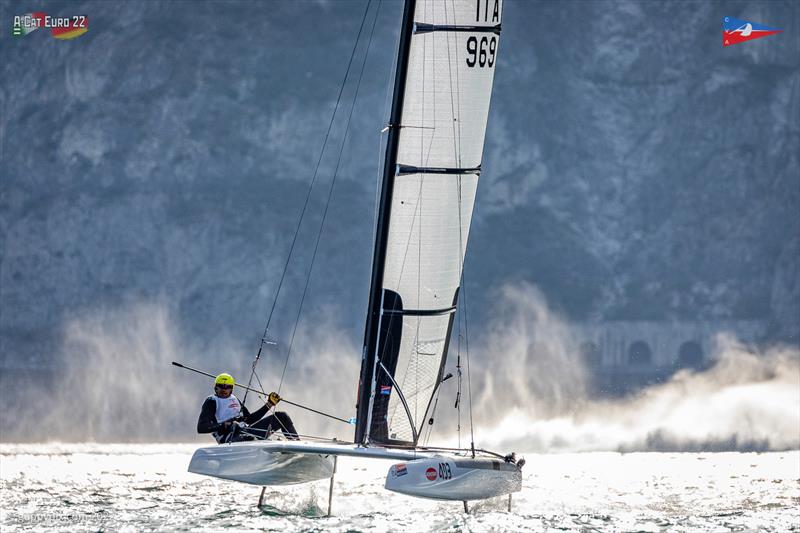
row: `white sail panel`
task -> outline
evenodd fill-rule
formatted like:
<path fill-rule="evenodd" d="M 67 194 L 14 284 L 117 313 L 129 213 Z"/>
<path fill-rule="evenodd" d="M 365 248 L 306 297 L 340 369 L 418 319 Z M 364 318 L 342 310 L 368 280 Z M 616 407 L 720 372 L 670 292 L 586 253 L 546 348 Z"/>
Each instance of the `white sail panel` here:
<path fill-rule="evenodd" d="M 401 390 L 409 410 L 408 414 L 398 394 L 392 393 L 389 400 L 387 416 L 389 438 L 393 440 L 414 441 L 409 416 L 414 422 L 415 431 L 419 434 L 425 422 L 425 418 L 431 396 L 434 392 L 441 362 L 441 358 L 446 342 L 451 314 L 436 316 L 403 316 L 402 336 L 394 378 Z"/>
<path fill-rule="evenodd" d="M 465 32 L 433 31 L 414 35 L 411 42 L 409 65 L 397 160 L 398 164 L 425 167 L 472 168 L 480 165 L 489 108 L 499 37 L 492 32 Z"/>
<path fill-rule="evenodd" d="M 455 292 L 460 283 L 462 260 L 469 232 L 478 179 L 477 174 L 413 174 L 396 176 L 384 272 L 384 287 L 401 295 L 404 309 L 434 310 L 452 307 Z"/>

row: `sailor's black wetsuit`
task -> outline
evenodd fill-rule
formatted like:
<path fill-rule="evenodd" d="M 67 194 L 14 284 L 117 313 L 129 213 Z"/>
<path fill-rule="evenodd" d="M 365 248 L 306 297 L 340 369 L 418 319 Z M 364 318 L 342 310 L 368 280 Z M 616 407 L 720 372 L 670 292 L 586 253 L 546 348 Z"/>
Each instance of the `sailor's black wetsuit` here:
<path fill-rule="evenodd" d="M 252 433 L 264 438 L 274 431 L 280 429 L 288 439 L 298 440 L 297 432 L 289 415 L 284 412 L 279 412 L 262 419 L 271 406 L 266 404 L 252 413 L 239 401 L 241 420 L 252 429 L 259 430 Z M 218 402 L 219 398 L 212 394 L 203 403 L 197 425 L 197 433 L 212 433 L 218 443 L 234 442 L 254 439 L 254 437 L 237 431 L 237 426 L 231 424 L 226 428 L 223 423 L 227 420 L 218 421 L 216 417 Z M 238 401 L 232 394 L 229 398 Z"/>

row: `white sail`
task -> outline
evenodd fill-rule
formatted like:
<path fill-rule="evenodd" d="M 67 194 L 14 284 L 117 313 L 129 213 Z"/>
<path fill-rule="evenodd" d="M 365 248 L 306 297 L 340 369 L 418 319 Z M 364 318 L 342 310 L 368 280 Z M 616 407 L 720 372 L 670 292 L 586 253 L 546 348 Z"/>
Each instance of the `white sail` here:
<path fill-rule="evenodd" d="M 396 153 L 386 155 L 393 175 L 383 178 L 388 199 L 380 216 L 384 229 L 373 268 L 381 269 L 372 281 L 379 279 L 382 291 L 372 293 L 371 311 L 381 314 L 371 327 L 381 333 L 377 343 L 368 323 L 361 388 L 370 387 L 371 415 L 363 394 L 359 406 L 359 424 L 372 423 L 361 431 L 373 442 L 415 445 L 441 378 L 454 317 L 481 162 L 499 41 L 501 0 L 418 0 L 414 8 L 413 28 L 408 48 Z"/>

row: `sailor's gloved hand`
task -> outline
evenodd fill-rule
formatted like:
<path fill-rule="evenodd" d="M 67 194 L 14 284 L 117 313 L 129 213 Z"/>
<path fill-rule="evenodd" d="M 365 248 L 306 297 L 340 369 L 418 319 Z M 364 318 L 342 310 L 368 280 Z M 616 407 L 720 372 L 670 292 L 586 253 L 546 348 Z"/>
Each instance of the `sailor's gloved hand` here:
<path fill-rule="evenodd" d="M 280 402 L 281 398 L 276 392 L 271 392 L 268 398 L 268 402 L 271 406 L 275 406 L 276 405 Z"/>

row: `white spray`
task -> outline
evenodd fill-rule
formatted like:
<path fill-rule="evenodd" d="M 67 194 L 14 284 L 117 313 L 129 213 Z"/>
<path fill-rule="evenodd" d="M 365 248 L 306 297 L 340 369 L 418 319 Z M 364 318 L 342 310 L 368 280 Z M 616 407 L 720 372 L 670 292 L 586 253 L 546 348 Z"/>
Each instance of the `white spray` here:
<path fill-rule="evenodd" d="M 733 336 L 718 339 L 717 364 L 705 373 L 678 372 L 669 382 L 643 390 L 635 396 L 616 400 L 595 400 L 587 394 L 588 375 L 568 324 L 549 310 L 541 293 L 525 285 L 501 289 L 496 313 L 485 328 L 471 327 L 472 386 L 476 445 L 505 451 L 660 450 L 763 450 L 800 448 L 800 352 L 791 346 L 758 350 L 739 344 Z M 211 390 L 210 380 L 171 367 L 173 359 L 213 372 L 234 369 L 241 381 L 253 355 L 224 335 L 201 350 L 186 340 L 170 318 L 170 307 L 162 301 L 104 310 L 74 318 L 66 323 L 62 359 L 66 364 L 54 387 L 30 386 L 4 418 L 3 440 L 130 441 L 208 441 L 194 432 L 200 405 Z M 300 328 L 280 393 L 290 400 L 345 418 L 353 416 L 361 352 L 357 344 L 336 326 L 337 309 L 320 309 L 314 328 Z M 300 433 L 350 440 L 354 428 L 287 406 L 280 407 L 292 414 Z M 455 443 L 454 379 L 444 384 L 431 445 Z M 259 373 L 267 390 L 278 388 L 284 355 L 273 354 L 262 361 Z M 462 419 L 462 446 L 468 424 L 465 410 Z M 258 397 L 249 396 L 247 405 L 258 408 Z M 468 409 L 466 396 L 461 408 Z"/>
<path fill-rule="evenodd" d="M 504 450 L 534 451 L 633 450 L 683 451 L 752 450 L 780 450 L 800 448 L 800 351 L 795 347 L 777 347 L 758 349 L 740 344 L 733 335 L 722 335 L 716 340 L 717 352 L 710 355 L 717 363 L 709 370 L 700 374 L 685 370 L 676 373 L 667 383 L 650 387 L 631 397 L 613 400 L 592 399 L 586 395 L 587 372 L 568 325 L 548 309 L 542 294 L 529 285 L 501 289 L 497 314 L 486 335 L 473 342 L 472 358 L 483 362 L 472 375 L 476 445 Z"/>

